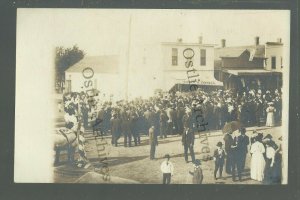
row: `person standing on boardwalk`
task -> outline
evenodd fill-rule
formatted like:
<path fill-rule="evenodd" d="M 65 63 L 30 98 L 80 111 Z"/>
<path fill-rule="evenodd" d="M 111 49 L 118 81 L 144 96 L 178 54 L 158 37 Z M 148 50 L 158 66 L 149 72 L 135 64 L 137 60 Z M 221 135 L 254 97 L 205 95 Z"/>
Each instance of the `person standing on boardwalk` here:
<path fill-rule="evenodd" d="M 163 174 L 163 184 L 170 184 L 171 182 L 171 176 L 175 175 L 174 174 L 174 167 L 172 163 L 170 161 L 170 155 L 168 154 L 165 155 L 166 160 L 162 162 L 161 166 L 161 170 Z"/>
<path fill-rule="evenodd" d="M 151 126 L 149 130 L 149 136 L 150 152 L 150 160 L 153 160 L 155 158 L 155 154 L 156 146 L 158 145 L 157 136 L 155 133 L 154 128 L 155 130 L 154 126 Z"/>

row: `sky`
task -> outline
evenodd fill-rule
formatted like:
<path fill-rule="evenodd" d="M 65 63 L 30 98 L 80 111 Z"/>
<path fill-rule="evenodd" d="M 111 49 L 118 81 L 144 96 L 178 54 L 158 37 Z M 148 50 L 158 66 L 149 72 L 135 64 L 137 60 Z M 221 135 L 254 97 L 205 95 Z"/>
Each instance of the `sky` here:
<path fill-rule="evenodd" d="M 123 9 L 20 9 L 18 13 L 22 16 L 20 24 L 27 24 L 29 30 L 36 32 L 42 30 L 46 34 L 44 39 L 54 46 L 72 47 L 76 43 L 80 49 L 85 50 L 86 56 L 115 55 L 120 55 L 121 62 L 121 74 L 126 68 L 128 55 L 129 53 L 129 91 L 132 91 L 139 95 L 139 89 L 134 87 L 143 84 L 148 84 L 147 88 L 153 90 L 155 86 L 150 82 L 161 73 L 160 48 L 161 42 L 173 42 L 180 38 L 185 42 L 198 42 L 198 37 L 202 35 L 204 43 L 219 45 L 222 38 L 226 39 L 226 46 L 250 45 L 254 43 L 254 36 L 260 36 L 260 43 L 264 43 L 268 41 L 276 41 L 277 38 L 282 38 L 283 43 L 289 43 L 289 11 L 279 10 L 183 10 Z M 142 63 L 144 58 L 146 58 L 146 63 Z"/>
<path fill-rule="evenodd" d="M 279 37 L 283 38 L 283 42 L 289 36 L 285 34 L 289 25 L 289 11 L 271 10 L 150 10 L 142 10 L 92 9 L 84 10 L 78 9 L 43 9 L 45 10 L 32 11 L 32 16 L 39 15 L 40 19 L 35 19 L 35 21 L 42 21 L 49 24 L 49 32 L 53 33 L 55 37 L 55 44 L 69 47 L 75 43 L 90 55 L 109 54 L 118 53 L 128 45 L 129 24 L 130 16 L 132 17 L 131 34 L 131 42 L 132 46 L 146 46 L 159 45 L 160 42 L 167 42 L 176 41 L 177 38 L 182 38 L 184 42 L 197 42 L 200 35 L 202 35 L 205 43 L 216 44 L 220 44 L 220 40 L 225 38 L 228 46 L 246 45 L 254 43 L 254 36 L 259 36 L 261 43 L 268 41 L 275 41 Z"/>

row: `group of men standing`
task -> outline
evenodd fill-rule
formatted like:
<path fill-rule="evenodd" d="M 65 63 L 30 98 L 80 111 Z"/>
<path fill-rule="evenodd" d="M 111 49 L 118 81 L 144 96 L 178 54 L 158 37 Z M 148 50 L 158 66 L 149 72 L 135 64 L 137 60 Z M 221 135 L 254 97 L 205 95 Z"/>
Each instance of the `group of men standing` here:
<path fill-rule="evenodd" d="M 248 152 L 249 138 L 245 133 L 246 133 L 246 129 L 241 127 L 240 131 L 240 135 L 238 136 L 233 136 L 232 132 L 227 133 L 224 137 L 225 147 L 225 151 L 227 156 L 225 168 L 227 174 L 232 174 L 232 180 L 236 182 L 236 171 L 238 178 L 240 182 L 242 178 L 242 173 L 245 167 L 246 156 Z"/>

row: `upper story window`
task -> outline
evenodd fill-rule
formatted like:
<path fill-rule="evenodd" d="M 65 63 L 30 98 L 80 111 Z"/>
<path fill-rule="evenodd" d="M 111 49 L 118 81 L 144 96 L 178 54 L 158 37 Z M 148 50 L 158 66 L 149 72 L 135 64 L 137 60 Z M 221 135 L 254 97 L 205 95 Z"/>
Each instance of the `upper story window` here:
<path fill-rule="evenodd" d="M 200 49 L 200 64 L 201 66 L 205 66 L 206 64 L 206 49 Z"/>
<path fill-rule="evenodd" d="M 272 69 L 276 69 L 276 58 L 277 57 L 273 56 L 271 58 L 271 67 Z"/>
<path fill-rule="evenodd" d="M 173 66 L 177 66 L 178 64 L 178 49 L 176 48 L 172 48 L 172 64 Z"/>

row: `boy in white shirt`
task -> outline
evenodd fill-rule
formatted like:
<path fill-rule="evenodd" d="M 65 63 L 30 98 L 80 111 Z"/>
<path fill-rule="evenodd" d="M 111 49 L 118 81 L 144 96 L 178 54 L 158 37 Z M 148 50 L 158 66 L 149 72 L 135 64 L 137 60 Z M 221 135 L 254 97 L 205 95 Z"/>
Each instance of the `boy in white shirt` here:
<path fill-rule="evenodd" d="M 165 155 L 166 160 L 162 162 L 161 166 L 161 170 L 163 174 L 163 184 L 170 184 L 171 180 L 171 176 L 173 176 L 174 167 L 172 163 L 168 160 L 170 160 L 170 155 L 168 154 Z"/>

